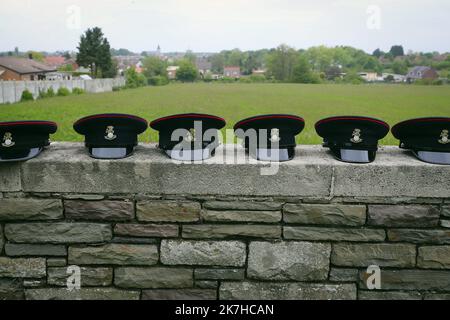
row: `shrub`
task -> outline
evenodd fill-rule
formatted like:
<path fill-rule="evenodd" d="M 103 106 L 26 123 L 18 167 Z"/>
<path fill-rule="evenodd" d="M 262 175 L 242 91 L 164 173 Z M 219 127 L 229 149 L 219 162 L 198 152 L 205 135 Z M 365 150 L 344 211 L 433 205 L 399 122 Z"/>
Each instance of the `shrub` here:
<path fill-rule="evenodd" d="M 55 96 L 55 93 L 53 88 L 51 86 L 47 91 L 45 95 L 45 97 L 50 98 Z"/>
<path fill-rule="evenodd" d="M 38 99 L 43 99 L 47 97 L 47 94 L 45 90 L 43 90 L 39 89 L 39 92 Z"/>
<path fill-rule="evenodd" d="M 20 102 L 30 101 L 33 101 L 34 99 L 32 94 L 29 90 L 25 89 L 22 93 Z"/>
<path fill-rule="evenodd" d="M 147 85 L 147 78 L 142 74 L 136 72 L 134 68 L 129 68 L 126 72 L 126 87 L 129 88 L 134 88 L 141 87 Z"/>
<path fill-rule="evenodd" d="M 73 88 L 72 93 L 75 94 L 79 95 L 80 94 L 84 94 L 85 92 L 83 89 L 79 88 L 75 87 L 77 88 Z"/>
<path fill-rule="evenodd" d="M 149 78 L 148 80 L 148 84 L 151 85 L 156 86 L 160 86 L 167 85 L 169 82 L 168 78 L 164 76 L 158 75 L 159 76 L 154 76 Z"/>
<path fill-rule="evenodd" d="M 124 89 L 126 87 L 118 86 L 113 86 L 112 89 L 113 92 L 116 92 Z"/>
<path fill-rule="evenodd" d="M 70 91 L 66 88 L 64 87 L 60 87 L 57 92 L 57 96 L 66 96 L 70 95 Z"/>
<path fill-rule="evenodd" d="M 248 77 L 241 77 L 239 80 L 240 83 L 252 83 L 251 79 Z"/>
<path fill-rule="evenodd" d="M 266 81 L 266 77 L 263 75 L 251 75 L 250 78 L 251 81 L 255 83 L 259 83 L 264 82 Z"/>
<path fill-rule="evenodd" d="M 223 77 L 221 80 L 221 82 L 226 83 L 234 83 L 236 80 L 234 78 L 228 77 Z"/>

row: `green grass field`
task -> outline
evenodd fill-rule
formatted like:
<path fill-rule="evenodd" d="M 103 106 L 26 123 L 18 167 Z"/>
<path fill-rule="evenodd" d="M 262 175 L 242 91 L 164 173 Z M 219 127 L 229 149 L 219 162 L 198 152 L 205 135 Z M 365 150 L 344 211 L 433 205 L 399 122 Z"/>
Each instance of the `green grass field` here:
<path fill-rule="evenodd" d="M 0 105 L 0 121 L 13 120 L 51 120 L 57 122 L 59 126 L 58 132 L 52 137 L 52 141 L 82 141 L 83 137 L 73 131 L 72 125 L 78 118 L 92 114 L 110 112 L 128 113 L 138 115 L 150 121 L 158 117 L 177 113 L 194 112 L 208 113 L 224 117 L 227 122 L 227 128 L 231 128 L 236 121 L 249 116 L 268 113 L 288 113 L 302 116 L 306 122 L 305 130 L 299 135 L 297 141 L 302 144 L 320 144 L 322 139 L 315 134 L 314 123 L 321 118 L 334 115 L 363 115 L 376 117 L 387 121 L 391 126 L 399 121 L 414 117 L 429 116 L 450 116 L 450 86 L 381 85 L 309 85 L 287 84 L 176 84 L 160 87 L 146 87 L 115 92 L 64 97 L 58 97 L 23 103 L 7 105 Z M 141 136 L 140 141 L 157 141 L 157 132 L 150 129 Z M 397 144 L 396 140 L 390 135 L 383 140 L 381 144 Z"/>

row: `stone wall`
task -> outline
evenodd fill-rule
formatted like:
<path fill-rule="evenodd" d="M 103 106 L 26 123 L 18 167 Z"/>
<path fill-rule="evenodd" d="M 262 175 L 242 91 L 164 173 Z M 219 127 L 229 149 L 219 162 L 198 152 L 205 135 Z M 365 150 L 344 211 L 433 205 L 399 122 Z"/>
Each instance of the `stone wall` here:
<path fill-rule="evenodd" d="M 260 176 L 260 169 L 268 164 L 219 164 L 220 154 L 202 164 L 173 163 L 153 145 L 139 146 L 132 157 L 116 161 L 93 160 L 87 156 L 81 144 L 55 143 L 37 158 L 18 164 L 0 164 L 0 299 L 450 299 L 450 168 L 421 163 L 399 148 L 382 148 L 375 163 L 367 165 L 352 165 L 335 161 L 321 147 L 299 146 L 295 160 L 281 164 L 277 175 Z M 66 290 L 67 268 L 70 264 L 81 267 L 81 290 Z M 381 290 L 367 290 L 366 271 L 369 264 L 381 267 Z M 245 157 L 241 149 L 236 157 Z"/>
<path fill-rule="evenodd" d="M 32 93 L 35 100 L 39 95 L 39 91 L 46 91 L 50 88 L 53 88 L 55 94 L 60 87 L 64 87 L 72 91 L 73 88 L 79 88 L 84 90 L 89 93 L 110 92 L 113 87 L 125 86 L 125 78 L 111 78 L 109 79 L 79 80 L 66 80 L 44 81 L 0 81 L 0 104 L 7 103 L 13 103 L 21 101 L 22 92 L 26 89 Z"/>

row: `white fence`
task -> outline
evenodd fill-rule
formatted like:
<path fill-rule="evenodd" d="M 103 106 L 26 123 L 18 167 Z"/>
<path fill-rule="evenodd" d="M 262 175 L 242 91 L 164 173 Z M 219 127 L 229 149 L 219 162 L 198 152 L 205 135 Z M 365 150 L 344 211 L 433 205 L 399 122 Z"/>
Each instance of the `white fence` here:
<path fill-rule="evenodd" d="M 44 81 L 0 81 L 0 104 L 7 103 L 13 103 L 21 101 L 22 92 L 26 89 L 32 93 L 35 99 L 39 96 L 39 92 L 48 90 L 51 86 L 56 93 L 60 87 L 64 87 L 72 91 L 73 88 L 80 88 L 90 93 L 95 93 L 112 91 L 113 87 L 125 86 L 125 78 L 109 78 L 107 79 L 83 80 L 66 80 Z"/>

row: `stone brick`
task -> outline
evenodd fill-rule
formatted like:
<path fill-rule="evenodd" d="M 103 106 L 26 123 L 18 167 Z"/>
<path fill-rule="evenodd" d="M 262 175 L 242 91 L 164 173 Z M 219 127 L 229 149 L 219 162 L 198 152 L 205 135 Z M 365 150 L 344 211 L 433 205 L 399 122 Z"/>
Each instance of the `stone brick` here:
<path fill-rule="evenodd" d="M 338 266 L 361 267 L 367 267 L 371 265 L 376 265 L 382 267 L 415 267 L 416 251 L 415 245 L 403 244 L 372 244 L 333 244 L 333 248 L 331 258 L 331 263 Z"/>
<path fill-rule="evenodd" d="M 336 225 L 359 226 L 365 224 L 366 214 L 366 207 L 362 205 L 345 205 L 309 204 L 286 204 L 283 209 L 283 220 L 287 223 L 312 224 L 328 225 L 326 224 Z"/>
<path fill-rule="evenodd" d="M 21 244 L 7 243 L 5 246 L 5 251 L 6 255 L 11 256 L 67 256 L 67 251 L 65 245 L 41 244 Z"/>
<path fill-rule="evenodd" d="M 23 287 L 26 288 L 32 288 L 43 287 L 47 284 L 46 279 L 47 278 L 41 278 L 39 279 L 23 279 Z"/>
<path fill-rule="evenodd" d="M 183 225 L 182 230 L 182 238 L 213 238 L 218 239 L 238 237 L 261 238 L 281 238 L 281 226 L 275 225 L 220 225 L 222 224 L 206 225 Z"/>
<path fill-rule="evenodd" d="M 24 292 L 22 286 L 22 279 L 16 278 L 0 278 L 0 301 L 3 300 L 22 300 L 24 297 Z"/>
<path fill-rule="evenodd" d="M 218 287 L 219 282 L 218 281 L 210 280 L 196 280 L 195 283 L 195 287 L 205 289 L 217 289 Z"/>
<path fill-rule="evenodd" d="M 128 243 L 133 244 L 159 244 L 159 239 L 155 238 L 132 237 L 121 237 L 115 236 L 111 241 L 111 243 L 128 244 Z"/>
<path fill-rule="evenodd" d="M 82 288 L 79 290 L 74 290 L 70 291 L 65 288 L 44 288 L 42 289 L 29 289 L 25 290 L 25 298 L 28 300 L 139 300 L 140 292 L 136 291 L 122 290 L 114 288 Z"/>
<path fill-rule="evenodd" d="M 161 263 L 169 265 L 205 265 L 228 266 L 243 266 L 246 259 L 246 247 L 245 243 L 237 241 L 192 241 L 170 240 L 162 240 L 161 245 Z"/>
<path fill-rule="evenodd" d="M 47 259 L 47 267 L 59 267 L 66 266 L 67 264 L 67 259 L 65 258 L 51 258 Z"/>
<path fill-rule="evenodd" d="M 287 239 L 321 241 L 346 241 L 369 242 L 384 241 L 386 236 L 384 230 L 377 229 L 355 228 L 331 228 L 309 227 L 290 227 L 284 226 L 284 238 Z"/>
<path fill-rule="evenodd" d="M 214 300 L 217 298 L 217 294 L 216 290 L 200 289 L 157 289 L 155 290 L 143 290 L 142 295 L 142 300 Z"/>
<path fill-rule="evenodd" d="M 436 244 L 450 244 L 450 230 L 440 230 L 410 229 L 390 229 L 387 234 L 389 241 L 399 242 L 409 242 L 423 244 L 431 243 Z"/>
<path fill-rule="evenodd" d="M 281 210 L 282 206 L 282 202 L 260 201 L 208 201 L 203 204 L 204 209 L 221 210 L 233 210 L 254 211 L 277 211 Z"/>
<path fill-rule="evenodd" d="M 445 217 L 450 218 L 450 206 L 444 206 L 442 207 L 442 211 L 441 213 L 443 217 Z"/>
<path fill-rule="evenodd" d="M 68 195 L 63 195 L 63 199 L 72 200 L 84 200 L 91 201 L 102 200 L 106 197 L 104 195 L 96 194 L 66 194 Z"/>
<path fill-rule="evenodd" d="M 41 199 L 17 198 L 4 198 L 0 200 L 0 221 L 25 220 L 46 220 L 63 218 L 63 209 L 61 200 L 51 199 L 47 200 Z"/>
<path fill-rule="evenodd" d="M 368 210 L 369 219 L 367 224 L 371 225 L 391 227 L 432 227 L 438 225 L 439 217 L 439 212 L 438 207 L 418 205 L 369 205 Z"/>
<path fill-rule="evenodd" d="M 195 269 L 194 274 L 195 279 L 208 280 L 243 280 L 245 275 L 245 269 L 228 269 L 206 268 L 201 268 L 199 269 Z"/>
<path fill-rule="evenodd" d="M 146 288 L 150 289 L 165 288 L 188 288 L 193 286 L 193 270 L 186 268 L 148 267 L 150 268 L 138 267 L 120 267 L 115 270 L 115 275 L 114 282 L 116 286 L 126 288 Z"/>
<path fill-rule="evenodd" d="M 81 267 L 81 287 L 92 286 L 107 286 L 112 285 L 113 275 L 113 268 L 105 268 Z M 49 285 L 60 286 L 66 286 L 68 277 L 72 274 L 67 274 L 67 267 L 51 267 L 47 269 L 47 282 Z"/>
<path fill-rule="evenodd" d="M 358 293 L 358 299 L 361 300 L 422 300 L 422 296 L 420 292 L 414 291 L 407 292 L 395 291 L 361 291 L 361 289 Z"/>
<path fill-rule="evenodd" d="M 21 183 L 21 164 L 12 162 L 5 165 L 4 163 L 0 168 L 0 191 L 10 191 L 8 192 L 18 191 L 22 190 Z"/>
<path fill-rule="evenodd" d="M 281 211 L 223 211 L 203 210 L 201 214 L 204 221 L 221 222 L 259 222 L 270 223 L 279 222 L 281 219 Z"/>
<path fill-rule="evenodd" d="M 66 218 L 77 220 L 94 220 L 117 221 L 124 221 L 134 219 L 134 205 L 132 201 L 111 201 L 107 200 L 101 201 L 65 200 L 64 202 L 65 214 Z"/>
<path fill-rule="evenodd" d="M 359 273 L 358 269 L 346 268 L 331 268 L 329 276 L 331 282 L 357 282 L 359 279 Z"/>
<path fill-rule="evenodd" d="M 94 243 L 105 242 L 111 240 L 112 236 L 111 226 L 107 224 L 85 223 L 74 223 L 60 222 L 58 223 L 34 223 L 12 224 L 7 224 L 5 227 L 5 232 L 6 238 L 10 241 L 20 243 Z"/>
<path fill-rule="evenodd" d="M 418 267 L 422 268 L 443 269 L 450 269 L 450 246 L 425 246 L 423 247 L 419 247 L 418 252 L 417 263 Z"/>
<path fill-rule="evenodd" d="M 0 225 L 0 255 L 2 254 L 3 250 L 4 242 L 4 238 L 3 227 L 4 226 Z"/>
<path fill-rule="evenodd" d="M 450 300 L 450 293 L 426 293 L 424 299 L 425 300 Z"/>
<path fill-rule="evenodd" d="M 295 280 L 302 281 L 325 280 L 328 276 L 331 245 L 327 244 L 304 242 L 281 242 L 277 243 L 263 242 L 250 242 L 249 249 L 247 276 L 250 278 L 266 280 Z"/>
<path fill-rule="evenodd" d="M 381 270 L 381 290 L 425 290 L 450 291 L 450 271 L 424 270 L 410 270 L 406 269 L 404 270 Z M 364 271 L 360 271 L 360 287 L 366 289 L 366 280 L 369 275 Z"/>
<path fill-rule="evenodd" d="M 440 226 L 444 228 L 450 228 L 450 220 L 441 220 L 440 222 Z"/>
<path fill-rule="evenodd" d="M 219 291 L 219 298 L 222 300 L 339 300 L 352 300 L 356 299 L 356 286 L 353 284 L 322 284 L 290 282 L 279 283 L 271 282 L 222 282 Z"/>
<path fill-rule="evenodd" d="M 159 237 L 163 238 L 172 237 L 177 237 L 179 233 L 179 229 L 178 225 L 162 224 L 164 225 L 158 224 L 116 224 L 114 230 L 114 234 L 120 236 L 143 237 Z"/>
<path fill-rule="evenodd" d="M 109 244 L 102 246 L 80 247 L 69 247 L 69 264 L 83 265 L 83 264 L 93 265 L 91 264 L 102 265 L 106 264 L 111 265 L 155 265 L 158 261 L 158 250 L 156 245 L 124 244 Z"/>
<path fill-rule="evenodd" d="M 46 273 L 46 262 L 44 258 L 14 258 L 0 257 L 0 277 L 23 278 L 36 278 L 45 277 Z"/>
<path fill-rule="evenodd" d="M 200 220 L 200 212 L 201 208 L 199 203 L 195 202 L 167 201 L 139 201 L 136 208 L 137 212 L 137 219 L 141 221 L 162 222 L 194 222 Z"/>

